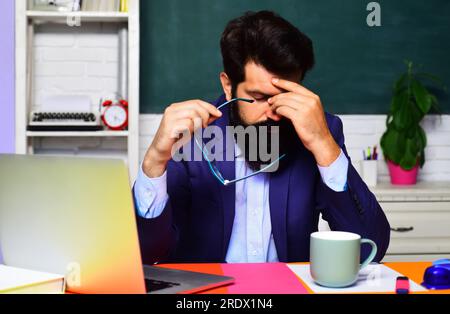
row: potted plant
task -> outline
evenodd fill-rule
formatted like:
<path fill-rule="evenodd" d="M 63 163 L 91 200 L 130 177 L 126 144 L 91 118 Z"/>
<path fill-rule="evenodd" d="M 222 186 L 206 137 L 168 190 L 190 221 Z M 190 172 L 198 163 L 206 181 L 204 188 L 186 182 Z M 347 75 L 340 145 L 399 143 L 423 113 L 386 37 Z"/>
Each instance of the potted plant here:
<path fill-rule="evenodd" d="M 425 149 L 427 142 L 426 134 L 420 124 L 423 119 L 431 110 L 440 113 L 437 97 L 432 93 L 423 85 L 422 80 L 426 79 L 443 89 L 445 89 L 440 79 L 430 74 L 416 72 L 412 62 L 406 60 L 407 72 L 401 75 L 399 79 L 395 82 L 393 89 L 393 96 L 389 113 L 386 120 L 387 129 L 383 135 L 380 143 L 385 159 L 387 162 L 392 184 L 411 185 L 417 182 L 418 169 L 424 165 L 425 161 Z"/>

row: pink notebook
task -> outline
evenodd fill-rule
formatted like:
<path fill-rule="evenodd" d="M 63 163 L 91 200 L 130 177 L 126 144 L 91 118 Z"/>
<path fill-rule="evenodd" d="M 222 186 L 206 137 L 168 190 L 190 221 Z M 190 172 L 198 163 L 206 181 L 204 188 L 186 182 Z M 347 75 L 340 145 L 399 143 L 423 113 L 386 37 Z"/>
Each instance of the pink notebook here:
<path fill-rule="evenodd" d="M 235 284 L 227 287 L 229 293 L 236 294 L 305 294 L 309 293 L 292 271 L 288 268 L 286 264 L 280 263 L 263 263 L 259 264 L 222 264 L 221 266 L 225 276 L 230 276 L 235 278 Z"/>

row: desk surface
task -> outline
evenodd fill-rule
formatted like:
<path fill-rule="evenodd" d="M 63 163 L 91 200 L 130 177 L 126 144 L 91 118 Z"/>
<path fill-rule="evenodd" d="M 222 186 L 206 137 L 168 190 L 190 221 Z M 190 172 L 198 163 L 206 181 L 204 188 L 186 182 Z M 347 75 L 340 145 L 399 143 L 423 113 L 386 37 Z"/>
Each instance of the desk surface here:
<path fill-rule="evenodd" d="M 450 182 L 419 182 L 415 185 L 404 186 L 391 184 L 386 182 L 382 182 L 371 188 L 371 190 L 376 196 L 378 201 L 389 202 L 393 201 L 398 202 L 419 201 L 446 202 L 450 201 Z"/>
<path fill-rule="evenodd" d="M 427 267 L 431 266 L 431 262 L 392 262 L 383 264 L 385 265 L 409 278 L 419 284 L 422 282 L 423 275 Z M 220 275 L 224 275 L 223 266 L 226 264 L 166 264 L 157 266 L 161 267 L 206 273 Z M 206 294 L 232 294 L 239 290 L 239 286 L 245 286 L 245 293 L 251 294 L 252 293 L 261 293 L 261 286 L 254 287 L 254 292 L 251 288 L 250 290 L 248 282 L 240 282 L 239 278 L 236 275 L 236 283 L 229 286 L 221 287 L 202 292 Z M 418 292 L 422 294 L 450 294 L 450 290 L 442 290 L 438 291 L 434 291 Z M 300 286 L 301 284 L 300 279 L 297 279 Z M 262 278 L 265 274 L 261 274 Z M 288 283 L 292 285 L 292 282 Z"/>

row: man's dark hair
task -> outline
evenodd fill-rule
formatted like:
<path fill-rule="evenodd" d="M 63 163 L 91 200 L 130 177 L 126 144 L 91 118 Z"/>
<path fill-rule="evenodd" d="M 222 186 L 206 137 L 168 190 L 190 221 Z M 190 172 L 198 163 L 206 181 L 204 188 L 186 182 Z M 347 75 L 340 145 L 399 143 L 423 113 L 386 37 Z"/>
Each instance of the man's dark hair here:
<path fill-rule="evenodd" d="M 241 16 L 229 22 L 224 31 L 221 38 L 221 49 L 223 60 L 224 71 L 228 76 L 234 88 L 241 82 L 245 80 L 245 66 L 250 60 L 262 66 L 270 72 L 285 77 L 293 75 L 299 75 L 302 81 L 305 75 L 314 65 L 314 57 L 312 41 L 298 29 L 286 20 L 274 13 L 269 11 L 260 11 L 258 12 L 248 12 Z"/>

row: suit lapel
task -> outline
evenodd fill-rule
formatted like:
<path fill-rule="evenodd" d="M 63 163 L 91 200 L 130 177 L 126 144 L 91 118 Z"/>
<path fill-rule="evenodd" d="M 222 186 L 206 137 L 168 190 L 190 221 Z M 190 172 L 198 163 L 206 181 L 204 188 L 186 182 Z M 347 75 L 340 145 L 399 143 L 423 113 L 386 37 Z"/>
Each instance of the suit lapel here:
<path fill-rule="evenodd" d="M 272 230 L 279 260 L 282 261 L 287 261 L 287 208 L 288 193 L 290 177 L 292 167 L 287 166 L 275 172 L 270 174 L 269 200 L 272 226 Z"/>

